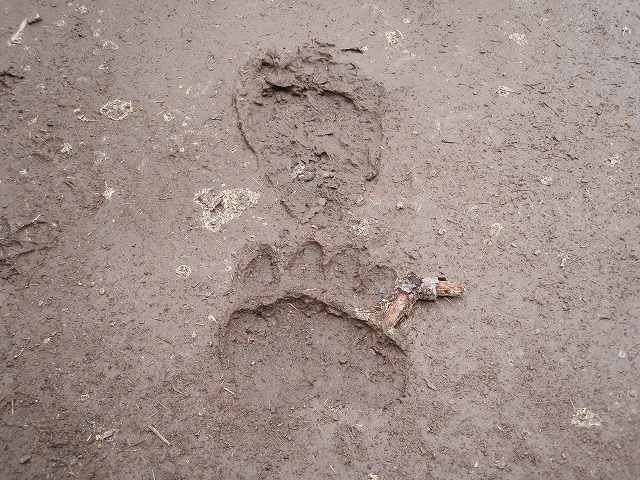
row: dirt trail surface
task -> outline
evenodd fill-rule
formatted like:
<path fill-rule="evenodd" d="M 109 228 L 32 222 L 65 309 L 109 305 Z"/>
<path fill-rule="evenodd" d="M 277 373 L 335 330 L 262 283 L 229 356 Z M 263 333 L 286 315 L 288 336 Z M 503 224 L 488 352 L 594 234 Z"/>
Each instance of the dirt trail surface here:
<path fill-rule="evenodd" d="M 640 8 L 637 2 L 433 1 L 119 1 L 53 2 L 6 0 L 0 4 L 0 466 L 2 479 L 88 478 L 105 479 L 414 479 L 505 478 L 640 479 L 640 200 L 640 36 Z M 398 327 L 393 342 L 368 327 L 357 314 L 392 294 L 396 280 L 409 271 L 466 282 L 463 299 L 421 302 Z"/>

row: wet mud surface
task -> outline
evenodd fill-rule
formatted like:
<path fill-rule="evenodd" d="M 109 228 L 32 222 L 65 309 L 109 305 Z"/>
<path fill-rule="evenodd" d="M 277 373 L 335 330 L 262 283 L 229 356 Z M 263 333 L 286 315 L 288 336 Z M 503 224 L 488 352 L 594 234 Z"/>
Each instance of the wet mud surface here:
<path fill-rule="evenodd" d="M 0 7 L 0 468 L 4 479 L 100 478 L 365 479 L 638 478 L 640 332 L 638 218 L 638 43 L 640 12 L 633 2 L 597 5 L 585 2 L 323 2 L 132 2 L 101 0 L 82 3 L 3 2 Z M 464 298 L 419 304 L 399 326 L 393 341 L 363 323 L 361 313 L 392 295 L 397 278 L 410 271 L 465 282 Z"/>

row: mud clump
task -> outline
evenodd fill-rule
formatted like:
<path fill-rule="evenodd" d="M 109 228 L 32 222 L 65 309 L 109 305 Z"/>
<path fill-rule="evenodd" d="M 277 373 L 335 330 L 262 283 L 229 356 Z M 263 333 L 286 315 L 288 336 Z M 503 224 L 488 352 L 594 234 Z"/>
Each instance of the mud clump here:
<path fill-rule="evenodd" d="M 352 206 L 365 187 L 366 182 L 375 179 L 379 170 L 383 138 L 381 120 L 382 86 L 360 75 L 355 65 L 336 62 L 333 48 L 314 45 L 302 48 L 293 56 L 286 58 L 270 55 L 246 67 L 241 74 L 241 88 L 234 99 L 241 131 L 250 149 L 255 153 L 269 180 L 277 190 L 287 213 L 302 223 L 311 222 L 321 227 L 342 220 L 344 213 Z"/>

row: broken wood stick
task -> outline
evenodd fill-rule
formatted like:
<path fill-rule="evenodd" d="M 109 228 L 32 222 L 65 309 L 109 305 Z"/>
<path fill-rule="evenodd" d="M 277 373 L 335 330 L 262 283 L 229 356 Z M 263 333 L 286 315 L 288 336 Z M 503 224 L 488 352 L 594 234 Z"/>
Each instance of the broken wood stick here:
<path fill-rule="evenodd" d="M 395 298 L 386 304 L 382 310 L 382 314 L 379 321 L 379 328 L 386 334 L 395 327 L 403 319 L 409 314 L 417 301 L 422 300 L 433 301 L 440 297 L 460 297 L 464 292 L 465 288 L 462 283 L 452 282 L 435 278 L 423 278 L 419 277 L 413 273 L 410 273 L 398 282 L 397 281 Z"/>
<path fill-rule="evenodd" d="M 156 428 L 152 425 L 148 425 L 148 430 L 155 435 L 164 443 L 168 446 L 171 446 L 171 444 Z"/>

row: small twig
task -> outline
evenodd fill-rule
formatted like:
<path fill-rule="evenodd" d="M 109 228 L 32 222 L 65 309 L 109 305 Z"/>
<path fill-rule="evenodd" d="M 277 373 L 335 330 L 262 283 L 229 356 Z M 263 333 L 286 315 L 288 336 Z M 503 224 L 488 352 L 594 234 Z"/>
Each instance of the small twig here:
<path fill-rule="evenodd" d="M 399 281 L 396 290 L 396 296 L 383 310 L 383 314 L 379 321 L 379 327 L 386 334 L 391 330 L 405 317 L 406 317 L 418 300 L 426 300 L 433 301 L 440 297 L 459 297 L 464 293 L 465 289 L 464 284 L 433 278 L 421 278 L 411 272 L 408 275 Z"/>
<path fill-rule="evenodd" d="M 7 42 L 9 46 L 14 45 L 18 45 L 22 43 L 22 38 L 23 32 L 27 24 L 28 20 L 27 18 L 24 18 L 20 24 L 16 32 L 11 36 L 9 41 Z"/>
<path fill-rule="evenodd" d="M 224 390 L 234 396 L 237 395 L 233 391 L 225 387 L 223 387 L 223 391 Z"/>
<path fill-rule="evenodd" d="M 148 426 L 149 431 L 150 431 L 155 435 L 164 443 L 168 446 L 171 446 L 171 444 L 155 427 L 151 425 Z"/>
<path fill-rule="evenodd" d="M 187 395 L 187 394 L 179 390 L 174 386 L 172 384 L 171 388 L 173 391 L 181 395 L 186 397 Z"/>
<path fill-rule="evenodd" d="M 42 17 L 37 13 L 32 17 L 27 19 L 27 24 L 31 25 L 42 21 Z"/>

